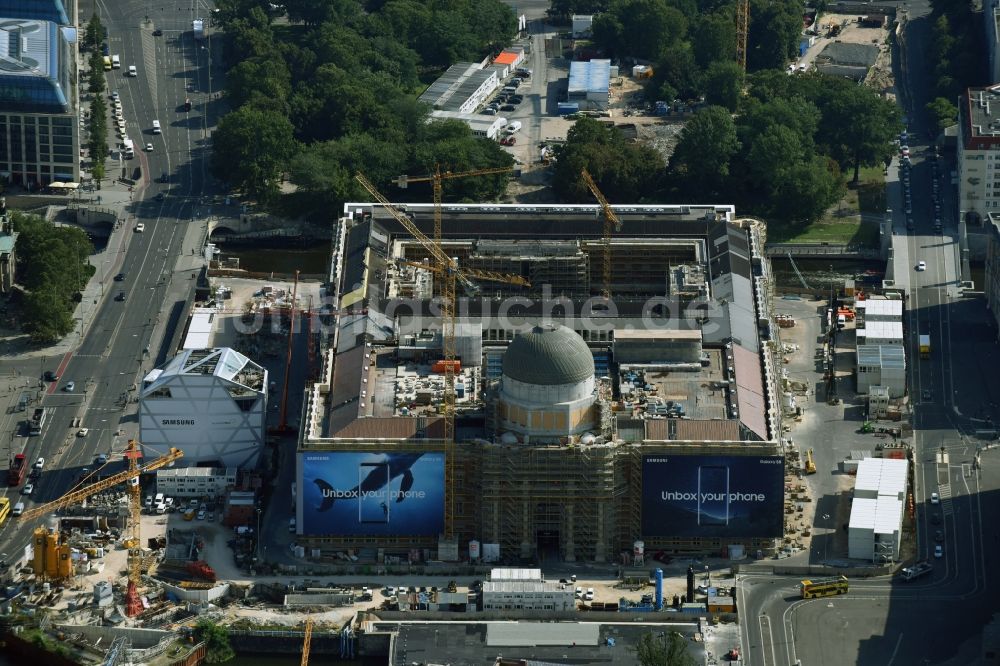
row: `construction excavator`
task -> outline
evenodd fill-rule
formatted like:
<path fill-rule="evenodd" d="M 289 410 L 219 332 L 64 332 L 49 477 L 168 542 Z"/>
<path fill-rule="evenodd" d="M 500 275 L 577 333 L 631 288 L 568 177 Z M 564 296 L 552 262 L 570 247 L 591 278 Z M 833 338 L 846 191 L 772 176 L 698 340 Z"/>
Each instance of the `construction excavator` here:
<path fill-rule="evenodd" d="M 140 529 L 141 503 L 140 475 L 166 466 L 183 457 L 183 452 L 173 447 L 164 455 L 145 465 L 138 465 L 142 455 L 139 442 L 130 440 L 124 454 L 129 463 L 127 470 L 86 486 L 76 488 L 57 499 L 25 511 L 18 519 L 24 521 L 33 520 L 52 514 L 57 510 L 77 504 L 103 491 L 123 483 L 128 482 L 129 508 L 130 513 L 128 529 L 129 535 L 125 542 L 129 552 L 128 575 L 128 586 L 126 596 L 126 613 L 130 618 L 141 613 L 143 607 L 138 594 L 140 579 L 141 547 Z M 33 532 L 34 556 L 32 567 L 35 574 L 50 580 L 66 579 L 72 576 L 72 565 L 69 545 L 62 541 L 59 532 L 40 525 Z"/>
<path fill-rule="evenodd" d="M 805 470 L 806 474 L 815 474 L 817 471 L 817 469 L 813 459 L 813 449 L 809 449 L 807 453 L 805 464 Z"/>

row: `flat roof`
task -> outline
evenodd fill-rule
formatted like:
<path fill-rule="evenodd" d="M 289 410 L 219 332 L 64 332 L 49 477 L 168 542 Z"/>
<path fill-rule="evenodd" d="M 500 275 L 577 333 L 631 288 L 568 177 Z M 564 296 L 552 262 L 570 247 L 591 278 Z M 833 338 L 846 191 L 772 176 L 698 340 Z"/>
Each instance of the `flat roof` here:
<path fill-rule="evenodd" d="M 585 623 L 559 623 L 556 628 L 550 623 L 522 622 L 487 622 L 487 645 L 491 647 L 531 647 L 543 645 L 558 646 L 598 646 L 600 637 L 600 625 Z"/>
<path fill-rule="evenodd" d="M 869 298 L 857 301 L 854 307 L 858 310 L 863 310 L 866 317 L 874 316 L 889 317 L 902 317 L 903 305 L 902 300 Z"/>
<path fill-rule="evenodd" d="M 873 528 L 876 534 L 892 534 L 900 530 L 903 512 L 903 501 L 895 497 L 879 496 L 876 501 L 876 507 L 875 518 Z"/>
<path fill-rule="evenodd" d="M 473 129 L 477 129 L 486 132 L 496 127 L 501 127 L 507 124 L 507 119 L 500 116 L 489 116 L 481 114 L 465 113 L 457 111 L 441 110 L 433 110 L 430 114 L 430 118 L 443 120 L 448 119 L 459 120 L 466 123 Z"/>
<path fill-rule="evenodd" d="M 194 308 L 191 316 L 187 334 L 181 349 L 202 349 L 211 347 L 211 341 L 216 319 L 216 313 L 214 309 L 208 308 Z"/>
<path fill-rule="evenodd" d="M 703 335 L 701 330 L 680 330 L 648 329 L 644 330 L 632 329 L 615 330 L 614 337 L 615 341 L 636 340 L 676 340 L 680 339 L 693 340 L 701 340 Z"/>
<path fill-rule="evenodd" d="M 541 569 L 533 568 L 493 568 L 490 572 L 490 579 L 493 581 L 542 581 L 542 576 Z"/>
<path fill-rule="evenodd" d="M 901 321 L 866 321 L 863 328 L 856 329 L 856 335 L 860 337 L 883 340 L 903 340 L 903 326 Z"/>
<path fill-rule="evenodd" d="M 901 459 L 877 458 L 865 458 L 859 462 L 855 484 L 855 489 L 875 492 L 879 495 L 897 496 L 905 492 L 907 487 L 908 461 Z"/>
<path fill-rule="evenodd" d="M 852 502 L 849 524 L 849 529 L 865 529 L 874 530 L 876 517 L 877 501 L 875 498 L 859 498 L 855 497 Z"/>
<path fill-rule="evenodd" d="M 877 366 L 883 369 L 895 369 L 899 370 L 905 368 L 905 351 L 903 345 L 899 344 L 860 344 L 856 349 L 858 366 L 873 367 Z"/>
<path fill-rule="evenodd" d="M 570 63 L 568 90 L 569 95 L 582 94 L 608 93 L 610 88 L 611 61 L 607 59 L 596 59 L 588 61 L 574 61 Z"/>

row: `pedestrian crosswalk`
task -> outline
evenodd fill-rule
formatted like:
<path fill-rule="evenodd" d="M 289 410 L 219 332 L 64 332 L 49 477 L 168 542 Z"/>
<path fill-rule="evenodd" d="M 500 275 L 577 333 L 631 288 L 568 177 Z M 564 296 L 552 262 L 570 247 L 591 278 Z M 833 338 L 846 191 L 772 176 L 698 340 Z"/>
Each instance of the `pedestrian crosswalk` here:
<path fill-rule="evenodd" d="M 943 514 L 947 516 L 954 513 L 950 483 L 944 483 L 938 485 L 938 493 Z"/>

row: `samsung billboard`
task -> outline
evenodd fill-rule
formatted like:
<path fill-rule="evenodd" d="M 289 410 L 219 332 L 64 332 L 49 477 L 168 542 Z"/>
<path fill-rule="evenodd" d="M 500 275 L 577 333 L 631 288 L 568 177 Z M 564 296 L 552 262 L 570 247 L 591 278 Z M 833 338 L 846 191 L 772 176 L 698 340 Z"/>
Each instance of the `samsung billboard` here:
<path fill-rule="evenodd" d="M 663 454 L 644 456 L 642 483 L 642 534 L 648 537 L 732 537 L 736 538 L 779 537 L 783 535 L 783 508 L 784 458 L 779 456 L 700 456 Z"/>
<path fill-rule="evenodd" d="M 445 457 L 443 452 L 374 453 L 353 451 L 344 452 L 302 453 L 300 486 L 302 495 L 302 534 L 357 536 L 384 535 L 417 535 L 438 536 L 444 528 Z"/>

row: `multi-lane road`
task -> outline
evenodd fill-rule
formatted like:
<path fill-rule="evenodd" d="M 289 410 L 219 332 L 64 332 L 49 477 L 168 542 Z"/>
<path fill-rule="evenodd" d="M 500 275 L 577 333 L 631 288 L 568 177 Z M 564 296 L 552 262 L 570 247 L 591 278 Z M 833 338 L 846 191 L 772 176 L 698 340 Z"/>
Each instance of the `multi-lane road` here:
<path fill-rule="evenodd" d="M 101 273 L 124 273 L 124 280 L 107 282 L 89 328 L 83 333 L 75 351 L 58 358 L 0 359 L 0 374 L 39 377 L 45 370 L 60 374 L 59 382 L 47 384 L 42 403 L 49 414 L 40 436 L 26 437 L 17 420 L 28 413 L 5 415 L 0 435 L 11 454 L 23 451 L 31 461 L 43 455 L 47 463 L 31 497 L 14 496 L 20 488 L 3 488 L 14 502 L 24 499 L 29 505 L 54 499 L 65 493 L 84 467 L 93 467 L 95 455 L 121 451 L 137 430 L 134 401 L 142 375 L 161 359 L 161 341 L 170 336 L 178 314 L 191 289 L 188 273 L 172 281 L 180 257 L 189 254 L 204 232 L 201 198 L 212 194 L 208 170 L 209 140 L 213 114 L 212 40 L 194 41 L 190 21 L 211 12 L 203 6 L 149 8 L 148 3 L 96 1 L 96 6 L 81 3 L 81 16 L 88 17 L 95 10 L 108 30 L 110 53 L 121 55 L 122 69 L 108 72 L 108 89 L 119 91 L 128 133 L 137 146 L 136 158 L 124 161 L 129 177 L 140 166 L 142 175 L 124 212 L 128 222 L 115 233 L 114 245 L 122 244 L 122 252 L 109 251 Z M 0 552 L 19 553 L 28 540 L 30 526 L 9 520 L 0 530 Z M 86 437 L 76 437 L 75 417 L 90 431 Z M 121 175 L 117 164 L 109 161 L 108 176 Z M 152 134 L 152 120 L 160 120 L 163 134 Z M 136 65 L 137 77 L 126 77 L 129 65 Z M 76 384 L 73 393 L 64 390 L 69 380 Z M 189 113 L 183 109 L 186 98 L 194 105 Z M 142 232 L 132 231 L 139 221 L 145 226 Z M 152 151 L 141 150 L 146 143 L 152 143 Z M 161 174 L 169 175 L 169 182 L 161 183 Z M 121 459 L 111 460 L 117 470 Z M 17 391 L 7 398 L 16 402 Z M 164 35 L 152 35 L 158 27 Z"/>
<path fill-rule="evenodd" d="M 890 169 L 888 186 L 889 204 L 894 213 L 892 277 L 908 294 L 905 326 L 910 394 L 913 403 L 915 479 L 916 555 L 934 563 L 932 574 L 910 582 L 886 578 L 852 580 L 847 596 L 801 600 L 796 577 L 745 575 L 739 583 L 745 665 L 762 666 L 805 664 L 809 666 L 931 664 L 967 664 L 978 660 L 981 630 L 996 610 L 998 536 L 993 526 L 1000 509 L 1000 450 L 979 452 L 975 432 L 1000 420 L 994 379 L 1000 371 L 997 335 L 981 298 L 963 293 L 957 249 L 958 233 L 955 194 L 949 177 L 954 165 L 943 159 L 935 170 L 922 110 L 929 91 L 922 58 L 928 38 L 927 4 L 910 2 L 905 58 L 901 59 L 901 98 L 907 111 L 913 164 L 910 174 L 914 227 L 907 230 L 904 191 L 896 161 Z M 934 179 L 942 196 L 942 232 L 934 232 Z M 920 359 L 917 336 L 922 333 L 932 336 L 931 358 Z M 940 494 L 940 504 L 931 503 L 931 492 Z M 942 557 L 935 557 L 934 546 L 942 545 Z M 926 270 L 916 270 L 919 261 L 926 262 Z"/>

